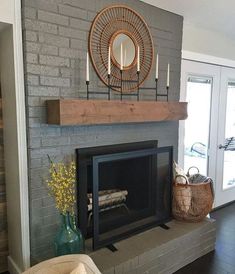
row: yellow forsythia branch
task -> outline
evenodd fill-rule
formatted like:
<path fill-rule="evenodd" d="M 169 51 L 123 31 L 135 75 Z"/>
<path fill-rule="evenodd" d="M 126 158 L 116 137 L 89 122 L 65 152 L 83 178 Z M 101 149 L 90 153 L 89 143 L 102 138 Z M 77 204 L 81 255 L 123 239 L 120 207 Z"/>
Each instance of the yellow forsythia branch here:
<path fill-rule="evenodd" d="M 64 163 L 55 163 L 51 162 L 49 171 L 50 175 L 50 177 L 46 182 L 49 189 L 50 195 L 54 197 L 56 205 L 56 207 L 60 212 L 60 213 L 65 215 L 67 211 L 73 215 L 74 213 L 74 207 L 76 202 L 75 193 L 76 168 L 75 163 L 73 160 L 67 167 Z"/>

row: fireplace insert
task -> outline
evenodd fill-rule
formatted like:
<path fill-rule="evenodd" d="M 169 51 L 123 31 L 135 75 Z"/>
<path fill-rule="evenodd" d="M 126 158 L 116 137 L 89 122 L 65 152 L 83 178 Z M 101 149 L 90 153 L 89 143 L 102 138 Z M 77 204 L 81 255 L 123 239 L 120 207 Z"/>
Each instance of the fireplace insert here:
<path fill-rule="evenodd" d="M 76 150 L 77 158 L 77 164 L 78 222 L 83 234 L 86 238 L 93 238 L 93 248 L 95 249 L 112 244 L 119 240 L 139 232 L 171 220 L 171 193 L 172 171 L 173 147 L 158 148 L 158 141 L 145 141 L 141 142 L 79 149 Z"/>

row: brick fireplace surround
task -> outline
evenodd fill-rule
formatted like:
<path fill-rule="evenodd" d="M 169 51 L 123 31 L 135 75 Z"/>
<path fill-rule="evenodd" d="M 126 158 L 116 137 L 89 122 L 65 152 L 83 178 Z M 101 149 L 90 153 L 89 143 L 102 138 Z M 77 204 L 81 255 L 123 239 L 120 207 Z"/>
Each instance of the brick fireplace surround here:
<path fill-rule="evenodd" d="M 30 218 L 31 258 L 32 265 L 53 256 L 53 250 L 52 241 L 60 220 L 53 201 L 49 196 L 43 180 L 48 174 L 48 162 L 47 153 L 55 161 L 60 161 L 74 157 L 76 148 L 141 141 L 151 139 L 158 140 L 160 146 L 167 146 L 172 145 L 174 149 L 174 157 L 177 158 L 178 135 L 178 122 L 139 123 L 133 124 L 122 124 L 102 126 L 69 126 L 65 127 L 46 125 L 46 110 L 45 101 L 49 99 L 85 97 L 85 62 L 88 40 L 88 35 L 91 23 L 95 16 L 103 7 L 113 4 L 126 4 L 141 14 L 146 21 L 152 34 L 155 48 L 159 53 L 160 64 L 159 93 L 165 92 L 167 63 L 171 63 L 171 79 L 169 95 L 169 100 L 179 101 L 182 34 L 183 19 L 182 17 L 135 0 L 122 1 L 98 0 L 22 0 L 23 34 L 25 71 L 27 119 L 27 126 L 29 169 L 29 196 Z M 102 85 L 92 69 L 91 76 L 91 89 L 102 90 Z M 154 86 L 154 68 L 145 84 L 145 86 Z M 152 95 L 147 92 L 140 99 L 151 99 Z"/>

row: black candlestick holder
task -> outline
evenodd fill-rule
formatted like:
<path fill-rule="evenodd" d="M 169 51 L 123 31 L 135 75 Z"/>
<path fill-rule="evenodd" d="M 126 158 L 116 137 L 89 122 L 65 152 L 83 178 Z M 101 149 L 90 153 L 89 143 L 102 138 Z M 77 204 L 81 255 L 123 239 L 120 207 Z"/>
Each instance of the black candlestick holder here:
<path fill-rule="evenodd" d="M 111 79 L 110 74 L 108 74 L 108 100 L 112 99 L 111 98 L 111 88 L 110 79 L 110 77 Z"/>
<path fill-rule="evenodd" d="M 121 82 L 120 89 L 120 98 L 122 102 L 123 99 L 123 72 L 121 68 L 120 73 Z"/>
<path fill-rule="evenodd" d="M 90 94 L 101 95 L 107 95 L 109 101 L 110 99 L 111 101 L 111 91 L 114 90 L 119 89 L 120 91 L 120 100 L 122 101 L 124 96 L 135 96 L 137 99 L 137 101 L 140 101 L 140 94 L 141 90 L 151 90 L 155 92 L 155 100 L 158 101 L 158 97 L 166 97 L 167 103 L 169 100 L 169 86 L 166 86 L 166 93 L 162 94 L 158 92 L 158 78 L 155 79 L 155 86 L 153 87 L 140 87 L 140 71 L 136 71 L 137 80 L 124 80 L 123 77 L 123 70 L 120 69 L 120 85 L 112 85 L 111 82 L 111 76 L 112 75 L 108 74 L 108 81 L 107 88 L 108 86 L 108 91 L 99 92 L 97 91 L 91 91 L 89 90 L 89 86 L 90 82 L 86 80 L 87 94 L 87 100 L 91 99 L 90 98 Z M 127 82 L 137 83 L 137 92 L 135 93 L 123 93 L 123 85 L 125 82 L 129 83 Z"/>
<path fill-rule="evenodd" d="M 137 71 L 137 84 L 138 82 L 137 87 L 137 101 L 141 100 L 140 99 L 140 89 L 139 85 L 140 77 L 140 71 Z"/>
<path fill-rule="evenodd" d="M 87 100 L 89 100 L 89 93 L 90 95 L 89 90 L 89 81 L 86 81 L 87 93 Z"/>
<path fill-rule="evenodd" d="M 156 97 L 155 98 L 157 102 L 158 100 L 158 78 L 155 78 L 155 85 L 156 91 L 155 95 Z"/>

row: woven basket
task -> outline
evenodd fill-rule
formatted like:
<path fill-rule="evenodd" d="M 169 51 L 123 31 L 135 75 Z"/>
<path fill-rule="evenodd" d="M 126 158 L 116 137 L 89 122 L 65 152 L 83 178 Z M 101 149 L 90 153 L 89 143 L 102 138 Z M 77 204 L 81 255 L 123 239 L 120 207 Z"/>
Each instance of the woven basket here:
<path fill-rule="evenodd" d="M 212 186 L 212 181 L 205 182 L 193 184 L 188 182 L 188 178 L 182 175 L 177 175 L 173 184 L 173 193 L 172 212 L 175 219 L 183 221 L 194 222 L 199 222 L 205 218 L 211 210 L 213 205 L 214 198 Z M 177 183 L 177 178 L 182 177 L 185 179 L 185 183 Z"/>

